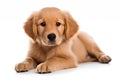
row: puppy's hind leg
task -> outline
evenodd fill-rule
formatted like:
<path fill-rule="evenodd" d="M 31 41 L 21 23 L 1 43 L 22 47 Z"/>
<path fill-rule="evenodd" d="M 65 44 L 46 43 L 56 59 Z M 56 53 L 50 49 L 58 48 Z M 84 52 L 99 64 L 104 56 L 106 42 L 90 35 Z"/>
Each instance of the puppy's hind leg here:
<path fill-rule="evenodd" d="M 111 60 L 111 58 L 103 53 L 95 42 L 92 38 L 93 37 L 91 37 L 87 34 L 85 32 L 81 32 L 78 36 L 81 41 L 82 41 L 86 48 L 89 54 L 90 55 L 91 55 L 97 58 L 98 61 L 102 63 L 109 63 Z"/>
<path fill-rule="evenodd" d="M 96 58 L 88 57 L 83 60 L 78 62 L 80 63 L 91 62 L 96 62 L 98 60 Z"/>

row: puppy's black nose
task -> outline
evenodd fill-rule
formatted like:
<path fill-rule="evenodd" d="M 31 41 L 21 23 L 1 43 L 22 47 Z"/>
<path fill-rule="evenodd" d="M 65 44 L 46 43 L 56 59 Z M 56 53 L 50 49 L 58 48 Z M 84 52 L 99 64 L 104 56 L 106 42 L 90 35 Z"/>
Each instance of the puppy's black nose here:
<path fill-rule="evenodd" d="M 46 37 L 51 41 L 55 41 L 56 37 L 57 36 L 53 33 L 50 34 Z"/>

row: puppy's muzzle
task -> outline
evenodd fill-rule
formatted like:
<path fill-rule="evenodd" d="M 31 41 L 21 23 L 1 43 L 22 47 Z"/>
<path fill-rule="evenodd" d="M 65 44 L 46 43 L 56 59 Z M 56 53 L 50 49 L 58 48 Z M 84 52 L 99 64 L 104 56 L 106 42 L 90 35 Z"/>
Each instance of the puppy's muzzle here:
<path fill-rule="evenodd" d="M 56 36 L 54 33 L 50 33 L 52 34 L 48 34 L 47 38 L 48 38 L 50 42 L 55 42 Z"/>

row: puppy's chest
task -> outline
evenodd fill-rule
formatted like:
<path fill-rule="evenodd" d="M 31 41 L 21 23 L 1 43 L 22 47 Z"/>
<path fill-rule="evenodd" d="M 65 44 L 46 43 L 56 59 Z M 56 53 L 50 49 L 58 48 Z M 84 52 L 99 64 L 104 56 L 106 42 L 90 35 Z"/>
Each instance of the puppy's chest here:
<path fill-rule="evenodd" d="M 43 48 L 45 49 L 40 48 L 37 52 L 39 53 L 32 53 L 35 55 L 33 56 L 34 58 L 37 62 L 38 63 L 44 62 L 45 61 L 49 58 L 53 56 L 54 53 L 51 53 L 52 48 Z"/>

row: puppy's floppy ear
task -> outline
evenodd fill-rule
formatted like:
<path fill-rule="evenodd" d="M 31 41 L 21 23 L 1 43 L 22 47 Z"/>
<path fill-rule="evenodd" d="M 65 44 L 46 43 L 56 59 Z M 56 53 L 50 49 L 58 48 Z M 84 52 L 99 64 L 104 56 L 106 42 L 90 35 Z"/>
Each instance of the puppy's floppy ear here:
<path fill-rule="evenodd" d="M 71 38 L 73 35 L 74 37 L 75 32 L 76 34 L 79 28 L 78 24 L 76 22 L 69 13 L 65 12 L 64 11 L 65 21 L 65 36 L 67 40 Z"/>
<path fill-rule="evenodd" d="M 35 41 L 36 40 L 37 32 L 37 28 L 35 23 L 35 19 L 34 15 L 36 14 L 32 14 L 25 23 L 24 25 L 24 29 L 27 35 Z"/>

